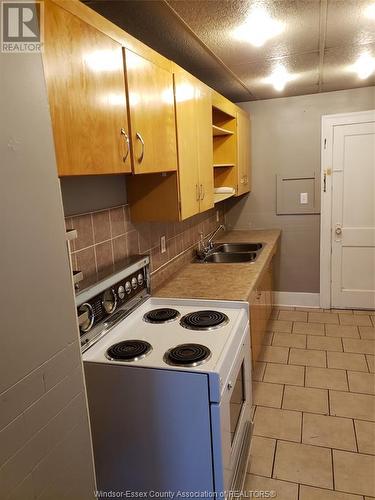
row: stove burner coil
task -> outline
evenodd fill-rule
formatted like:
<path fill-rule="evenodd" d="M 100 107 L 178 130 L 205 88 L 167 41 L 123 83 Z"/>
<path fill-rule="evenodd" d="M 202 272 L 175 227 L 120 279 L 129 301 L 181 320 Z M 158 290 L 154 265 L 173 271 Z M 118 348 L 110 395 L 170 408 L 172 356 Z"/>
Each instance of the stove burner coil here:
<path fill-rule="evenodd" d="M 206 347 L 200 344 L 190 343 L 179 345 L 167 351 L 164 356 L 164 361 L 168 364 L 174 366 L 178 366 L 193 367 L 198 366 L 209 360 L 211 356 L 211 351 Z"/>
<path fill-rule="evenodd" d="M 229 318 L 223 313 L 217 311 L 209 310 L 203 310 L 190 313 L 182 317 L 180 324 L 185 328 L 195 330 L 209 330 L 218 328 L 225 325 L 229 322 Z"/>
<path fill-rule="evenodd" d="M 106 357 L 111 360 L 126 361 L 137 361 L 147 356 L 152 350 L 152 346 L 148 342 L 141 340 L 127 340 L 115 344 L 110 347 L 106 353 Z"/>
<path fill-rule="evenodd" d="M 145 314 L 143 318 L 146 322 L 158 324 L 174 321 L 176 319 L 180 316 L 179 312 L 177 310 L 170 308 L 160 308 L 152 310 Z"/>

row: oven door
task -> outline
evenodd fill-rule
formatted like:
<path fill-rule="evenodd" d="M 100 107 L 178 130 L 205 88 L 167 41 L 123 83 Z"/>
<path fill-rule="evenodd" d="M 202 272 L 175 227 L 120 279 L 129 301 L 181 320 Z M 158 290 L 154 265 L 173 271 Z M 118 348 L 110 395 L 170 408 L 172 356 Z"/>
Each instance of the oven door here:
<path fill-rule="evenodd" d="M 236 490 L 242 488 L 248 460 L 251 432 L 250 414 L 252 401 L 251 382 L 251 357 L 249 327 L 247 327 L 227 378 L 223 385 L 220 404 L 211 404 L 212 437 L 213 444 L 215 488 L 218 493 L 223 491 Z"/>

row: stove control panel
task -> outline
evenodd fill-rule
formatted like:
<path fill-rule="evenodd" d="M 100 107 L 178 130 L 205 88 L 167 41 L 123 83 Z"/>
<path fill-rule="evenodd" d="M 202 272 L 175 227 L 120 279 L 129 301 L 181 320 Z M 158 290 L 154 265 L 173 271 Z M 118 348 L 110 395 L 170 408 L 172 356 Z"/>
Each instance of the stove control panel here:
<path fill-rule="evenodd" d="M 84 300 L 77 308 L 77 313 L 81 338 L 81 345 L 84 347 L 100 334 L 104 330 L 118 322 L 118 320 L 127 315 L 128 310 L 135 304 L 149 294 L 149 283 L 148 264 L 143 267 L 138 268 L 117 281 L 115 279 L 117 275 L 114 275 L 113 283 L 106 288 L 100 290 L 100 286 L 94 287 L 93 297 L 89 297 L 89 291 L 87 291 Z"/>

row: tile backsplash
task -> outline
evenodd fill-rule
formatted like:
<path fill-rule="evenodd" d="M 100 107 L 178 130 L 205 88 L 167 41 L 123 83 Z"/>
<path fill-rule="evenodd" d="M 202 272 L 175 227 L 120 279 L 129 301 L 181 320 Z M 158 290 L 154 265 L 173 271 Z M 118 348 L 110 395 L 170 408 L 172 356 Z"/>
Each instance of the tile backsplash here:
<path fill-rule="evenodd" d="M 116 207 L 69 217 L 65 219 L 67 229 L 76 229 L 79 237 L 71 242 L 71 253 L 73 269 L 83 271 L 84 279 L 80 283 L 80 290 L 93 284 L 121 267 L 125 258 L 135 254 L 149 254 L 151 262 L 151 281 L 153 290 L 186 263 L 192 260 L 193 254 L 199 240 L 201 231 L 205 236 L 212 231 L 225 220 L 225 204 L 221 202 L 219 206 L 181 222 L 169 223 L 132 223 L 130 219 L 129 205 L 123 205 Z M 161 253 L 160 240 L 163 235 L 166 239 L 166 252 Z M 219 223 L 216 218 L 216 211 L 219 211 Z"/>

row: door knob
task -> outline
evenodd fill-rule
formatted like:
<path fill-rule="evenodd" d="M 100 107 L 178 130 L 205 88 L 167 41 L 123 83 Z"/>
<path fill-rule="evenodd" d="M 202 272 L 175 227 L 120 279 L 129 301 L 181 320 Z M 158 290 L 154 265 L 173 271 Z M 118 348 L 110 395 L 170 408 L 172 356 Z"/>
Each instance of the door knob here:
<path fill-rule="evenodd" d="M 342 234 L 342 230 L 341 226 L 337 225 L 335 229 L 335 233 L 336 235 L 340 235 Z"/>

